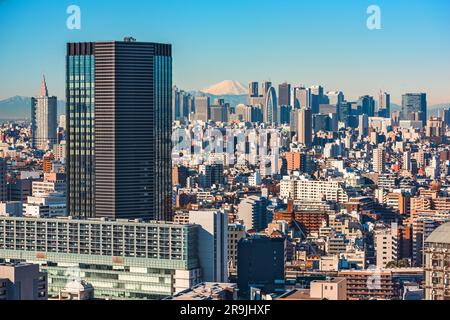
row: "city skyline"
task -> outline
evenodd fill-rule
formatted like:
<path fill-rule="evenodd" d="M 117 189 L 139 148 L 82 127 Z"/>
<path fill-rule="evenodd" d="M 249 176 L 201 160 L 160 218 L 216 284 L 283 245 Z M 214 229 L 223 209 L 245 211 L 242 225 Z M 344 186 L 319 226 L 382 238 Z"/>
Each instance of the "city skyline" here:
<path fill-rule="evenodd" d="M 366 28 L 367 8 L 371 3 L 350 1 L 337 4 L 327 0 L 314 3 L 302 1 L 288 1 L 274 5 L 267 1 L 229 1 L 225 4 L 209 4 L 201 0 L 188 5 L 176 0 L 146 4 L 131 1 L 126 8 L 116 3 L 77 1 L 81 11 L 81 30 L 69 30 L 66 26 L 68 0 L 45 6 L 48 1 L 43 0 L 31 2 L 17 0 L 0 2 L 0 29 L 9 31 L 0 33 L 0 42 L 9 44 L 10 50 L 0 52 L 0 69 L 3 76 L 0 82 L 0 100 L 17 95 L 36 96 L 35 83 L 45 74 L 54 94 L 64 100 L 64 51 L 66 42 L 109 40 L 117 40 L 131 35 L 139 41 L 154 41 L 173 44 L 174 52 L 174 84 L 183 89 L 198 90 L 226 79 L 234 79 L 245 85 L 252 81 L 270 80 L 275 84 L 284 83 L 312 85 L 321 83 L 327 91 L 342 90 L 350 100 L 366 94 L 376 96 L 380 89 L 391 93 L 392 102 L 399 104 L 403 93 L 426 91 L 430 105 L 450 102 L 448 87 L 450 68 L 450 45 L 440 40 L 449 36 L 449 23 L 445 16 L 450 6 L 447 1 L 422 2 L 418 3 L 378 1 L 381 12 L 382 30 L 370 30 Z M 35 17 L 43 15 L 51 17 L 34 26 Z M 262 30 L 251 17 L 266 24 Z M 282 24 L 275 18 L 281 14 L 286 16 Z M 154 19 L 147 19 L 148 12 L 156 12 Z M 122 21 L 118 29 L 112 21 Z M 339 24 L 334 23 L 339 17 Z"/>
<path fill-rule="evenodd" d="M 441 39 L 450 35 L 445 14 L 450 7 L 441 0 L 422 2 L 380 0 L 377 4 L 351 0 L 341 3 L 301 1 L 235 0 L 225 3 L 166 1 L 110 3 L 104 0 L 53 1 L 0 0 L 0 28 L 10 24 L 18 27 L 0 34 L 0 42 L 7 44 L 0 54 L 0 95 L 32 90 L 27 96 L 0 101 L 0 300 L 184 300 L 184 304 L 167 308 L 164 314 L 251 317 L 276 314 L 277 301 L 338 300 L 342 301 L 403 300 L 450 300 L 450 95 L 448 88 L 450 73 L 450 46 Z M 197 302 L 235 301 L 221 306 L 195 306 Z M 30 114 L 32 119 L 7 117 Z M 437 105 L 439 96 L 447 103 Z"/>

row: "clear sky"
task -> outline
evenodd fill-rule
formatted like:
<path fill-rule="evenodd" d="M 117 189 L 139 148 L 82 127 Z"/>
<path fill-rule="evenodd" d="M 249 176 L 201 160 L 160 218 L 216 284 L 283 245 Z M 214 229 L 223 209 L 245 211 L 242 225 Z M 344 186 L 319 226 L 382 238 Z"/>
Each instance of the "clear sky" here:
<path fill-rule="evenodd" d="M 226 79 L 241 81 L 245 85 L 250 81 L 268 79 L 275 83 L 286 81 L 308 85 L 321 84 L 328 90 L 341 89 L 350 100 L 364 94 L 375 94 L 381 89 L 391 92 L 393 102 L 399 102 L 401 93 L 421 91 L 428 93 L 429 104 L 450 102 L 450 1 L 446 0 L 239 0 L 130 0 L 122 1 L 88 0 L 0 0 L 0 100 L 15 95 L 34 95 L 38 93 L 41 76 L 45 72 L 50 93 L 64 100 L 65 42 L 117 40 L 129 35 L 140 41 L 164 42 L 173 44 L 173 60 L 174 84 L 185 89 L 199 89 Z M 66 28 L 67 8 L 71 3 L 81 7 L 81 30 L 70 30 Z M 367 6 L 377 4 L 381 9 L 381 30 L 369 30 L 366 26 Z"/>

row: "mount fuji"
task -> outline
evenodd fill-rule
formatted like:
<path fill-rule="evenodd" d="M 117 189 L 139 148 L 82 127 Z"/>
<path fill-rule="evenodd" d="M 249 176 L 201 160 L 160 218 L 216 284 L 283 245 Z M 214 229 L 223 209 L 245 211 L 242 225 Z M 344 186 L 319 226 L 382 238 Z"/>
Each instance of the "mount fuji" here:
<path fill-rule="evenodd" d="M 223 81 L 206 88 L 200 90 L 200 92 L 217 96 L 230 95 L 244 95 L 248 92 L 247 88 L 237 81 L 231 80 L 225 80 Z"/>

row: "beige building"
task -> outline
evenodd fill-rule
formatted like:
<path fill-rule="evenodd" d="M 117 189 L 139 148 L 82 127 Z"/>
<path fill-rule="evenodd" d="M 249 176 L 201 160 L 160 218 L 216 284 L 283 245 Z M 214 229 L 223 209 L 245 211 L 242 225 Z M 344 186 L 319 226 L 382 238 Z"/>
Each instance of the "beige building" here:
<path fill-rule="evenodd" d="M 425 300 L 450 300 L 450 223 L 446 223 L 437 228 L 425 241 L 424 248 L 425 281 Z"/>
<path fill-rule="evenodd" d="M 48 285 L 47 274 L 39 271 L 39 265 L 24 263 L 18 264 L 0 264 L 0 300 L 47 300 L 48 296 Z"/>
<path fill-rule="evenodd" d="M 320 280 L 312 281 L 310 285 L 310 298 L 316 298 L 330 300 L 347 300 L 347 282 L 345 278 L 332 278 L 325 280 Z"/>
<path fill-rule="evenodd" d="M 376 256 L 376 265 L 378 268 L 382 268 L 386 267 L 386 264 L 392 261 L 397 261 L 399 254 L 398 224 L 392 222 L 391 227 L 387 227 L 382 229 L 375 230 L 374 235 L 374 241 Z"/>

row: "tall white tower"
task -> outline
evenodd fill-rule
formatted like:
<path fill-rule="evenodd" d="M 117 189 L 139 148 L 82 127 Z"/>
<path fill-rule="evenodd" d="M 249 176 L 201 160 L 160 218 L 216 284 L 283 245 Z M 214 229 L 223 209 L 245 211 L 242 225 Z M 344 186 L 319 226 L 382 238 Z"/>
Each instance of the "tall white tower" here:
<path fill-rule="evenodd" d="M 45 77 L 43 77 L 39 95 L 31 100 L 32 107 L 32 147 L 41 150 L 46 150 L 51 149 L 57 140 L 57 99 L 55 96 L 49 97 Z"/>

